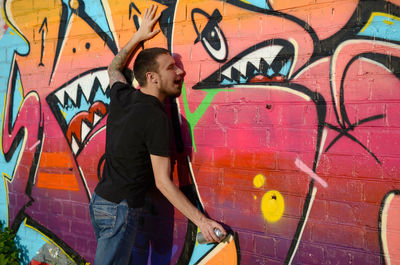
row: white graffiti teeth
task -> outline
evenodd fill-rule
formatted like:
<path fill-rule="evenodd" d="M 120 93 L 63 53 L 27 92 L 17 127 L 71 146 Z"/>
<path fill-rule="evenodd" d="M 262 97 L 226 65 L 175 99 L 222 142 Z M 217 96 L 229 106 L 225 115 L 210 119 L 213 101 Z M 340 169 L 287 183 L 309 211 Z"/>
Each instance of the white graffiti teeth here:
<path fill-rule="evenodd" d="M 81 124 L 81 140 L 83 143 L 85 139 L 86 141 L 86 138 L 92 130 L 94 128 L 95 128 L 98 123 L 104 116 L 100 113 L 94 113 L 93 116 L 93 120 L 92 124 L 89 120 L 85 119 L 82 119 Z"/>
<path fill-rule="evenodd" d="M 76 133 L 78 133 L 79 135 L 79 131 L 74 131 L 76 132 L 71 133 L 70 145 L 74 155 L 78 155 L 76 154 L 83 148 L 85 140 L 87 140 L 87 139 L 92 131 L 96 126 L 102 119 L 105 116 L 99 112 L 95 113 L 97 112 L 93 113 L 93 122 L 90 122 L 88 119 L 84 118 L 80 121 L 80 133 L 80 137 L 77 137 Z"/>
<path fill-rule="evenodd" d="M 239 72 L 241 76 L 245 77 L 254 76 L 254 70 L 248 74 L 248 69 L 254 69 L 261 73 L 263 71 L 262 66 L 264 61 L 269 65 L 271 65 L 279 53 L 284 47 L 280 45 L 270 45 L 265 47 L 264 47 L 253 52 L 249 53 L 243 57 L 238 61 L 223 71 L 222 75 L 230 79 L 236 79 L 231 74 L 235 72 Z M 249 68 L 248 66 L 248 63 L 255 67 Z"/>
<path fill-rule="evenodd" d="M 92 129 L 91 127 L 93 127 L 89 125 L 84 121 L 82 119 L 81 126 L 81 139 L 83 142 Z"/>
<path fill-rule="evenodd" d="M 88 102 L 93 89 L 98 87 L 94 86 L 95 82 L 99 82 L 101 88 L 104 94 L 109 84 L 109 80 L 107 70 L 99 70 L 99 71 L 88 73 L 80 78 L 76 79 L 67 85 L 56 92 L 55 93 L 61 105 L 64 107 L 66 93 L 68 97 L 74 104 L 80 104 L 78 96 L 80 90 Z"/>
<path fill-rule="evenodd" d="M 78 140 L 74 137 L 76 136 L 72 135 L 71 140 L 71 148 L 73 152 L 74 155 L 76 155 L 80 148 L 78 142 Z"/>
<path fill-rule="evenodd" d="M 67 125 L 62 127 L 67 137 L 74 155 L 78 155 L 82 148 L 83 148 L 88 137 L 90 137 L 91 133 L 104 117 L 107 111 L 107 105 L 109 101 L 109 80 L 107 70 L 104 68 L 92 70 L 88 72 L 81 74 L 64 85 L 54 92 L 52 98 L 56 100 L 50 100 L 49 103 L 53 111 L 62 115 L 57 115 L 59 123 Z"/>

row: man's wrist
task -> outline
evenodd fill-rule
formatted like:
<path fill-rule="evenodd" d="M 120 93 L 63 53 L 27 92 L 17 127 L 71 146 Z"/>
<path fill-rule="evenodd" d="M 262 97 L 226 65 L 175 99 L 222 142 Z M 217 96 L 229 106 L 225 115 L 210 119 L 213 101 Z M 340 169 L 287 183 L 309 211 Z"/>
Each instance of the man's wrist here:
<path fill-rule="evenodd" d="M 145 36 L 142 34 L 140 34 L 142 33 L 138 31 L 133 35 L 132 40 L 133 41 L 137 42 L 139 43 L 146 40 Z"/>
<path fill-rule="evenodd" d="M 205 223 L 207 219 L 206 217 L 202 212 L 198 211 L 199 215 L 197 221 L 198 223 L 195 225 L 199 226 L 204 223 Z"/>

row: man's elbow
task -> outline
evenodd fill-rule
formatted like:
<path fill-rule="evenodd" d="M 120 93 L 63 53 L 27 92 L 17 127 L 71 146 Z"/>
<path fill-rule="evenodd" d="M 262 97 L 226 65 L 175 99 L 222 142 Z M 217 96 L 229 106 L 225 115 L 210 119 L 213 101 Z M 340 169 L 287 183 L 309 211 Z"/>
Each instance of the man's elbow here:
<path fill-rule="evenodd" d="M 168 191 L 168 189 L 169 185 L 168 185 L 169 183 L 165 180 L 161 179 L 157 179 L 156 177 L 155 182 L 156 187 L 161 193 L 166 194 L 164 193 Z"/>
<path fill-rule="evenodd" d="M 114 70 L 115 72 L 115 68 L 111 65 L 110 64 L 107 68 L 107 72 L 109 76 L 113 73 Z"/>
<path fill-rule="evenodd" d="M 158 190 L 163 191 L 165 189 L 165 185 L 162 181 L 158 180 L 156 180 L 155 183 L 156 187 Z"/>

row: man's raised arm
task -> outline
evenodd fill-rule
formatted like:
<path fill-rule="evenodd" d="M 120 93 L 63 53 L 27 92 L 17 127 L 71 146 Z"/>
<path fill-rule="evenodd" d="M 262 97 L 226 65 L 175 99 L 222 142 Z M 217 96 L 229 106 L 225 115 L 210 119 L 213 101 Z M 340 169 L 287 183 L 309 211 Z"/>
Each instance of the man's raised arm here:
<path fill-rule="evenodd" d="M 152 30 L 155 24 L 161 15 L 161 12 L 156 16 L 157 6 L 152 5 L 150 8 L 146 9 L 144 14 L 142 18 L 142 22 L 138 30 L 125 46 L 122 48 L 114 58 L 108 68 L 108 70 L 110 89 L 114 83 L 118 81 L 120 82 L 127 83 L 126 79 L 123 74 L 123 70 L 129 62 L 128 61 L 131 57 L 132 53 L 140 42 L 150 39 L 160 32 L 160 29 Z"/>

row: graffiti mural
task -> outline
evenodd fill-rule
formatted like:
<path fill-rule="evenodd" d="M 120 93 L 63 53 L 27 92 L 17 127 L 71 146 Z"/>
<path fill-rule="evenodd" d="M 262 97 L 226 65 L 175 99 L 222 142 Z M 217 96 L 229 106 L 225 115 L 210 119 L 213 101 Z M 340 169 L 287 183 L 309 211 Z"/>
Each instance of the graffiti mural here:
<path fill-rule="evenodd" d="M 220 244 L 200 244 L 196 241 L 197 227 L 178 212 L 156 191 L 149 195 L 142 245 L 148 250 L 144 253 L 133 249 L 135 258 L 153 264 L 400 264 L 400 117 L 400 1 L 303 1 L 178 0 L 174 1 L 154 1 L 162 15 L 157 26 L 163 31 L 142 47 L 168 47 L 187 73 L 181 97 L 168 99 L 165 106 L 172 120 L 174 135 L 173 180 L 199 209 L 226 225 L 231 234 Z M 88 203 L 101 174 L 104 159 L 105 131 L 110 95 L 107 65 L 139 27 L 141 14 L 152 3 L 142 0 L 109 1 L 105 0 L 44 1 L 3 0 L 0 29 L 0 110 L 0 171 L 0 221 L 17 231 L 17 243 L 23 250 L 22 264 L 84 264 L 93 262 L 96 244 L 88 213 Z"/>

